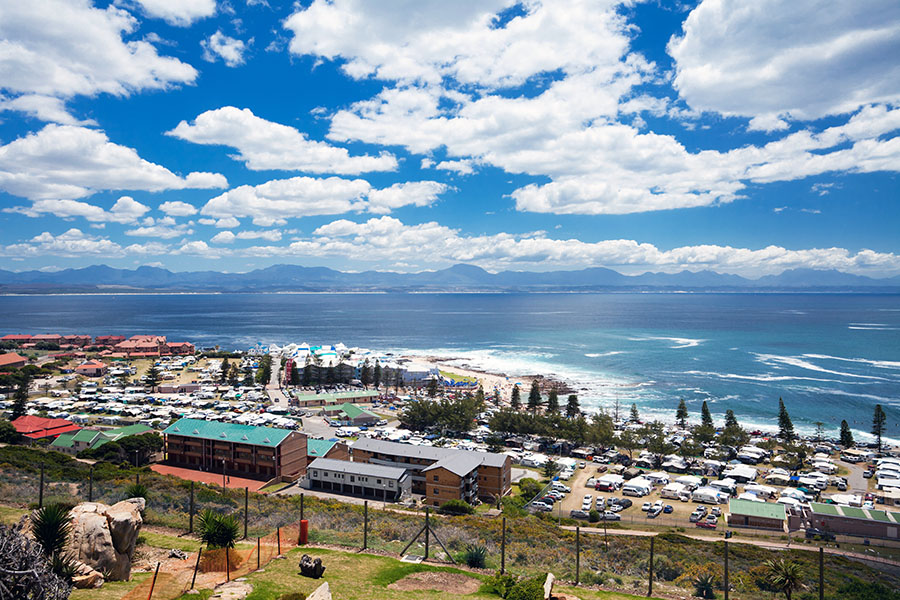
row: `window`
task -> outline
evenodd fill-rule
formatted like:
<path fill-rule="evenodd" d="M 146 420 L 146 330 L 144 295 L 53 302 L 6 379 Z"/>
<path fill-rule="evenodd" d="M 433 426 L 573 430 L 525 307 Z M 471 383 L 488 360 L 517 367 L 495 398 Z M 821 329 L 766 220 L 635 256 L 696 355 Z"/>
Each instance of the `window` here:
<path fill-rule="evenodd" d="M 381 483 L 382 485 L 382 480 L 380 479 L 376 479 L 376 483 L 380 485 Z"/>
<path fill-rule="evenodd" d="M 326 478 L 329 477 L 329 473 L 327 472 L 323 472 L 323 476 Z"/>
<path fill-rule="evenodd" d="M 318 471 L 314 470 L 312 472 L 312 476 L 314 477 L 318 477 Z"/>
<path fill-rule="evenodd" d="M 433 479 L 435 482 L 439 481 L 439 476 L 434 474 Z"/>

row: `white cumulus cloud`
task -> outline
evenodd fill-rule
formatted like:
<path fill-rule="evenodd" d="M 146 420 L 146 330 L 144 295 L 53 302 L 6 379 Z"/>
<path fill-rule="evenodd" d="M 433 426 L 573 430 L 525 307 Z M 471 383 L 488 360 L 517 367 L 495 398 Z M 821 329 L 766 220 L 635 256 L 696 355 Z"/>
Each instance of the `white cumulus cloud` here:
<path fill-rule="evenodd" d="M 294 128 L 260 118 L 250 110 L 227 106 L 202 113 L 191 123 L 182 120 L 168 135 L 199 144 L 210 145 L 226 145 L 237 149 L 238 153 L 234 158 L 242 161 L 252 170 L 293 170 L 317 173 L 358 174 L 363 172 L 396 170 L 398 165 L 395 157 L 387 152 L 375 157 L 367 155 L 351 156 L 347 150 L 322 142 L 309 140 L 306 134 Z"/>
<path fill-rule="evenodd" d="M 900 53 L 900 4 L 893 0 L 869 0 L 865 2 L 839 2 L 825 6 L 815 0 L 703 0 L 689 15 L 683 25 L 683 34 L 670 42 L 669 51 L 676 63 L 674 86 L 689 105 L 696 109 L 773 120 L 780 114 L 803 120 L 850 112 L 868 104 L 900 101 L 900 63 L 896 58 Z"/>
<path fill-rule="evenodd" d="M 83 201 L 46 199 L 34 201 L 31 206 L 19 206 L 4 208 L 4 212 L 13 212 L 36 218 L 52 215 L 62 218 L 68 218 L 81 217 L 93 223 L 101 223 L 112 222 L 125 224 L 134 223 L 148 211 L 149 207 L 128 196 L 123 196 L 117 200 L 109 210 Z"/>
<path fill-rule="evenodd" d="M 242 40 L 230 37 L 224 34 L 220 30 L 217 31 L 207 39 L 202 41 L 201 45 L 204 50 L 204 59 L 210 62 L 214 62 L 218 59 L 223 60 L 228 67 L 236 67 L 244 64 L 244 54 L 247 49 L 247 44 Z"/>
<path fill-rule="evenodd" d="M 189 203 L 181 201 L 166 201 L 159 206 L 159 210 L 168 215 L 175 217 L 181 217 L 190 216 L 195 214 L 199 211 L 195 206 Z"/>
<path fill-rule="evenodd" d="M 188 26 L 200 19 L 214 15 L 216 11 L 216 0 L 136 0 L 141 6 L 144 12 L 149 16 L 163 19 L 169 24 L 177 26 Z"/>
<path fill-rule="evenodd" d="M 103 132 L 87 128 L 51 124 L 38 131 L 0 147 L 0 189 L 15 195 L 33 199 L 72 199 L 84 197 L 101 190 L 137 190 L 156 191 L 191 188 L 220 188 L 228 186 L 223 175 L 212 173 L 191 173 L 182 178 L 163 166 L 142 159 L 134 149 L 112 143 Z"/>
<path fill-rule="evenodd" d="M 220 219 L 252 218 L 254 224 L 262 226 L 284 225 L 288 219 L 308 216 L 340 214 L 352 211 L 368 211 L 382 214 L 405 205 L 426 206 L 434 202 L 440 194 L 448 188 L 443 184 L 430 181 L 400 183 L 384 189 L 375 189 L 367 181 L 360 179 L 294 177 L 289 179 L 274 180 L 255 186 L 244 185 L 227 191 L 208 201 L 201 211 L 204 216 Z"/>

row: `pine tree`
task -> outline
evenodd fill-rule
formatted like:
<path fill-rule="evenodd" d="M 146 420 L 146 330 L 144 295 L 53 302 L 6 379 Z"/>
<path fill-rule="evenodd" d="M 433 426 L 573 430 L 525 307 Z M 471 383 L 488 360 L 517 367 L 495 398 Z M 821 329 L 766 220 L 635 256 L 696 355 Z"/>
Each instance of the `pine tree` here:
<path fill-rule="evenodd" d="M 558 394 L 554 387 L 549 393 L 548 397 L 547 406 L 547 413 L 558 414 L 560 409 L 559 405 Z"/>
<path fill-rule="evenodd" d="M 160 370 L 154 363 L 149 369 L 146 375 L 146 386 L 147 384 L 150 388 L 153 392 L 160 381 Z"/>
<path fill-rule="evenodd" d="M 476 402 L 483 406 L 485 398 L 484 390 L 480 382 L 476 392 L 475 397 Z"/>
<path fill-rule="evenodd" d="M 537 380 L 535 378 L 532 383 L 528 399 L 528 408 L 533 414 L 541 406 L 542 402 L 541 394 Z"/>
<path fill-rule="evenodd" d="M 574 418 L 580 414 L 580 407 L 577 395 L 572 394 L 568 396 L 568 398 L 566 409 L 566 418 Z"/>
<path fill-rule="evenodd" d="M 228 358 L 225 358 L 221 364 L 219 376 L 219 381 L 223 384 L 227 382 L 228 380 L 230 369 L 230 364 Z"/>
<path fill-rule="evenodd" d="M 882 404 L 876 404 L 874 411 L 872 429 L 871 431 L 872 435 L 876 437 L 877 448 L 879 455 L 882 450 L 882 438 L 885 428 L 886 420 L 886 416 L 881 405 Z"/>
<path fill-rule="evenodd" d="M 14 420 L 25 414 L 26 410 L 26 405 L 28 397 L 28 390 L 30 382 L 30 378 L 27 374 L 21 382 L 18 385 L 14 393 L 14 400 L 12 408 L 12 414 L 10 420 Z"/>
<path fill-rule="evenodd" d="M 680 401 L 676 411 L 676 421 L 681 428 L 685 429 L 687 425 L 688 415 L 688 411 L 683 397 Z"/>
<path fill-rule="evenodd" d="M 301 381 L 299 371 L 297 367 L 295 362 L 292 361 L 291 365 L 290 378 L 290 385 L 295 386 L 299 385 Z"/>
<path fill-rule="evenodd" d="M 521 406 L 520 393 L 520 387 L 516 384 L 513 388 L 511 394 L 511 408 L 514 410 L 519 410 Z"/>
<path fill-rule="evenodd" d="M 824 423 L 820 421 L 814 423 L 816 426 L 816 443 L 820 443 L 824 435 Z"/>
<path fill-rule="evenodd" d="M 779 413 L 778 417 L 779 431 L 779 437 L 788 442 L 793 441 L 796 437 L 793 425 L 790 417 L 783 402 L 782 398 L 779 398 Z"/>
<path fill-rule="evenodd" d="M 707 401 L 704 401 L 701 408 L 701 426 L 707 428 L 714 428 L 713 418 L 712 417 L 708 406 Z"/>
<path fill-rule="evenodd" d="M 304 368 L 301 380 L 302 386 L 310 386 L 312 379 L 311 361 L 309 356 L 307 356 L 305 362 Z"/>
<path fill-rule="evenodd" d="M 382 368 L 378 360 L 376 360 L 374 370 L 373 379 L 373 383 L 376 389 L 380 387 L 382 375 Z"/>
<path fill-rule="evenodd" d="M 427 393 L 430 398 L 435 398 L 438 394 L 438 389 L 437 378 L 432 377 L 429 381 L 427 388 Z"/>
<path fill-rule="evenodd" d="M 846 420 L 842 420 L 840 427 L 840 444 L 845 448 L 849 448 L 854 445 L 854 441 L 853 437 L 852 432 Z"/>
<path fill-rule="evenodd" d="M 635 402 L 631 405 L 630 417 L 630 421 L 637 424 L 640 420 L 639 412 Z"/>
<path fill-rule="evenodd" d="M 368 387 L 371 382 L 371 373 L 368 359 L 365 360 L 360 370 L 360 381 L 366 390 Z"/>
<path fill-rule="evenodd" d="M 732 409 L 727 409 L 725 416 L 725 428 L 734 427 L 740 427 L 734 413 Z"/>

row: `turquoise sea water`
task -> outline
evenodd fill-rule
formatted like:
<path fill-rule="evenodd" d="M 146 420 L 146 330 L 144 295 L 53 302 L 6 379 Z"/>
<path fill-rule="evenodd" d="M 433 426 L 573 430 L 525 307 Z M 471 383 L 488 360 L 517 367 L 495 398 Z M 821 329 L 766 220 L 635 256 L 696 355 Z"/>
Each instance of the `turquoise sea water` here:
<path fill-rule="evenodd" d="M 613 408 L 617 398 L 624 411 L 635 401 L 645 416 L 671 417 L 681 396 L 695 415 L 704 399 L 718 416 L 731 407 L 746 425 L 771 426 L 775 420 L 778 396 L 783 397 L 797 427 L 810 430 L 818 420 L 835 433 L 842 417 L 859 433 L 869 430 L 873 406 L 880 402 L 887 412 L 889 437 L 900 440 L 900 295 L 781 294 L 612 294 L 308 294 L 0 296 L 0 333 L 166 334 L 172 340 L 192 341 L 201 346 L 245 348 L 257 343 L 336 343 L 399 352 L 414 352 L 454 357 L 461 364 L 511 375 L 544 374 L 563 378 L 577 388 L 585 406 Z"/>

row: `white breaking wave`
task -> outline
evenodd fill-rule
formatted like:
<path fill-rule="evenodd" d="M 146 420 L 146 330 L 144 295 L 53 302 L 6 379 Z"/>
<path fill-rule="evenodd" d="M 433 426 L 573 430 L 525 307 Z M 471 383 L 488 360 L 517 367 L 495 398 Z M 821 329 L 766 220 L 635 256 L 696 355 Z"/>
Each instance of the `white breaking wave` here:
<path fill-rule="evenodd" d="M 791 366 L 808 370 L 839 376 L 863 379 L 883 381 L 892 381 L 891 379 L 875 376 L 849 373 L 827 369 L 806 361 L 799 357 L 791 356 L 784 356 L 754 353 L 758 361 L 773 367 L 772 363 Z"/>
<path fill-rule="evenodd" d="M 828 355 L 814 354 L 803 354 L 802 357 L 824 360 L 833 360 L 866 364 L 880 368 L 889 369 L 900 369 L 900 361 L 873 360 L 862 358 L 853 358 L 837 357 Z"/>
<path fill-rule="evenodd" d="M 900 328 L 886 326 L 882 327 L 874 326 L 850 325 L 847 329 L 854 330 L 859 330 L 882 331 L 896 331 L 900 330 Z"/>
<path fill-rule="evenodd" d="M 623 351 L 607 351 L 609 352 L 595 353 L 585 353 L 584 356 L 590 358 L 595 358 L 611 356 L 622 354 L 625 352 Z"/>
<path fill-rule="evenodd" d="M 772 382 L 793 381 L 797 380 L 802 381 L 811 381 L 829 383 L 859 383 L 857 382 L 846 382 L 839 380 L 797 376 L 765 374 L 757 375 L 746 375 L 727 373 L 723 373 L 700 371 L 686 371 L 685 374 L 707 377 L 714 377 L 727 380 L 739 380 L 761 382 Z"/>
<path fill-rule="evenodd" d="M 670 348 L 675 349 L 694 347 L 698 346 L 706 339 L 698 339 L 674 337 L 652 336 L 645 337 L 632 337 L 626 338 L 630 341 L 664 341 L 673 342 Z"/>

